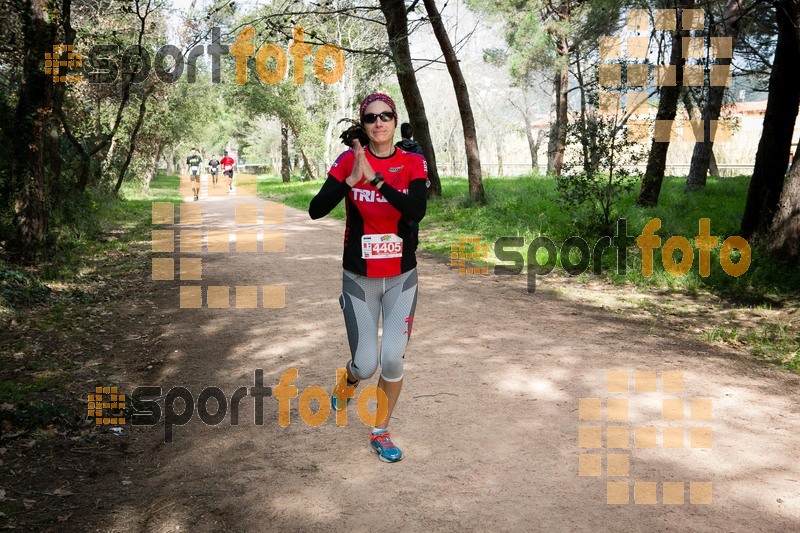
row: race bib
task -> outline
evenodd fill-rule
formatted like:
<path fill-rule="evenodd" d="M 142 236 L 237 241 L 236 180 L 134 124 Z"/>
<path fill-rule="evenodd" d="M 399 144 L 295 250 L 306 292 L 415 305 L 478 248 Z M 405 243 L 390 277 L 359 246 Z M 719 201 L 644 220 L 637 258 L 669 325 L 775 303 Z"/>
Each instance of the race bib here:
<path fill-rule="evenodd" d="M 224 168 L 225 171 L 229 171 L 232 170 L 232 165 L 225 165 Z"/>
<path fill-rule="evenodd" d="M 376 259 L 397 258 L 402 257 L 403 240 L 398 236 L 394 234 L 372 234 L 362 236 L 362 259 Z"/>
<path fill-rule="evenodd" d="M 195 173 L 197 172 L 199 167 L 197 165 L 193 165 L 190 167 L 192 172 Z"/>

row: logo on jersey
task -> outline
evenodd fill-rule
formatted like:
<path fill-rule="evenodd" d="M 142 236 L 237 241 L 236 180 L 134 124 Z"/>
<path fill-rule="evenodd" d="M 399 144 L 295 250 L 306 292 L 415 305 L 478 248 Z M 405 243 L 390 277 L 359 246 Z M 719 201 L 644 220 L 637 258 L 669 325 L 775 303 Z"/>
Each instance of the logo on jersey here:
<path fill-rule="evenodd" d="M 332 166 L 332 168 L 333 168 L 337 167 L 340 162 L 343 158 L 348 152 L 342 152 L 336 160 Z"/>
<path fill-rule="evenodd" d="M 387 203 L 387 200 L 379 193 L 377 191 L 364 189 L 352 189 L 352 196 L 354 201 L 368 202 L 369 203 L 380 202 Z M 400 191 L 408 195 L 408 188 Z"/>
<path fill-rule="evenodd" d="M 403 169 L 403 165 L 396 167 L 390 167 L 389 170 L 391 172 L 398 172 Z"/>

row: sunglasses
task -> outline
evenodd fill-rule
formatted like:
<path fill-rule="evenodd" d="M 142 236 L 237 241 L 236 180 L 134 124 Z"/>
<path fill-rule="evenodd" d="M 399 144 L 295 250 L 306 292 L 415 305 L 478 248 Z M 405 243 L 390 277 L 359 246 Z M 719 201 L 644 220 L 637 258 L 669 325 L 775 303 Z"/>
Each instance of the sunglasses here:
<path fill-rule="evenodd" d="M 388 111 L 386 112 L 381 112 L 380 114 L 370 113 L 364 114 L 362 118 L 363 122 L 367 124 L 371 124 L 375 122 L 379 116 L 382 122 L 389 122 L 395 118 L 395 113 Z"/>

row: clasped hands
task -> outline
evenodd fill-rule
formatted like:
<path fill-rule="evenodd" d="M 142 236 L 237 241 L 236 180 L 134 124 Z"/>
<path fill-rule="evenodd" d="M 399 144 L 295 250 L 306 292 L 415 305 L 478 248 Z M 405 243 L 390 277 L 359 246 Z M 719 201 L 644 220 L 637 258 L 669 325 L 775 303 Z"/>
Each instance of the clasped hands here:
<path fill-rule="evenodd" d="M 376 174 L 366 157 L 364 148 L 356 138 L 353 145 L 353 151 L 355 155 L 355 160 L 353 168 L 350 175 L 345 180 L 348 185 L 352 188 L 362 184 L 371 182 L 375 178 Z M 379 182 L 376 188 L 380 189 L 384 182 Z"/>

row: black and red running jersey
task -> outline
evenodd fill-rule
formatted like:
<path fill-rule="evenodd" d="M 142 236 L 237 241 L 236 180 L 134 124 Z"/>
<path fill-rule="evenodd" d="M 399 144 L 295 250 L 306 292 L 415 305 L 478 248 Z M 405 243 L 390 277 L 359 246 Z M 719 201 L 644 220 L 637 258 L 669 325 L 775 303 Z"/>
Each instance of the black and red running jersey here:
<path fill-rule="evenodd" d="M 343 266 L 345 270 L 369 277 L 389 277 L 399 275 L 416 267 L 416 237 L 413 223 L 421 220 L 425 213 L 428 182 L 426 161 L 423 156 L 395 148 L 394 153 L 387 157 L 377 157 L 366 148 L 365 155 L 375 173 L 381 173 L 385 180 L 380 191 L 365 181 L 351 189 L 345 181 L 352 171 L 355 159 L 354 151 L 350 150 L 342 153 L 330 169 L 328 179 L 310 205 L 309 214 L 315 219 L 326 215 L 345 197 L 347 218 L 344 241 Z"/>

